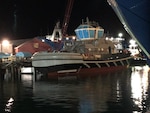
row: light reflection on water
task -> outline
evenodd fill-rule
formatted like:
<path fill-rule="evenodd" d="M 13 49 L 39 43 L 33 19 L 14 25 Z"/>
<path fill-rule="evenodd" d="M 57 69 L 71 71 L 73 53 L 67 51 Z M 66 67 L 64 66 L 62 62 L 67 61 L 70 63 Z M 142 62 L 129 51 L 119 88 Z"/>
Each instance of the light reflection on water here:
<path fill-rule="evenodd" d="M 132 92 L 131 96 L 133 99 L 133 103 L 134 101 L 135 107 L 136 105 L 138 109 L 142 111 L 147 111 L 145 110 L 149 109 L 147 105 L 146 100 L 148 97 L 148 86 L 149 88 L 148 72 L 147 67 L 145 66 L 141 68 L 141 67 L 138 66 L 131 69 L 134 71 L 131 73 L 131 92 Z"/>
<path fill-rule="evenodd" d="M 123 71 L 119 72 L 104 73 L 93 77 L 89 76 L 86 78 L 79 77 L 79 78 L 55 80 L 56 81 L 48 80 L 39 80 L 35 82 L 31 79 L 33 78 L 29 75 L 22 75 L 22 81 L 7 81 L 9 80 L 0 81 L 0 113 L 4 113 L 8 112 L 15 113 L 44 113 L 42 112 L 51 113 L 51 112 L 58 113 L 122 113 L 145 113 L 149 108 L 150 104 L 149 93 L 149 76 L 148 71 L 144 68 L 138 68 L 134 67 Z M 5 111 L 7 103 L 10 98 L 14 98 L 13 104 L 11 107 L 10 111 Z"/>

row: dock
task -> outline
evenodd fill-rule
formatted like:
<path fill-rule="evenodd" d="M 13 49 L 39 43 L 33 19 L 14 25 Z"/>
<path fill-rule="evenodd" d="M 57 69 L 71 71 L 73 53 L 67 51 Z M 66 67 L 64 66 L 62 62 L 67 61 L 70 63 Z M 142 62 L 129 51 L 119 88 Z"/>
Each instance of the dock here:
<path fill-rule="evenodd" d="M 0 59 L 0 78 L 3 79 L 5 78 L 5 75 L 10 74 L 11 74 L 11 79 L 20 79 L 20 77 L 22 73 L 22 68 L 28 67 L 32 67 L 31 58 L 18 58 L 14 56 L 10 56 L 10 57 Z M 29 73 L 32 74 L 32 73 L 33 72 Z"/>

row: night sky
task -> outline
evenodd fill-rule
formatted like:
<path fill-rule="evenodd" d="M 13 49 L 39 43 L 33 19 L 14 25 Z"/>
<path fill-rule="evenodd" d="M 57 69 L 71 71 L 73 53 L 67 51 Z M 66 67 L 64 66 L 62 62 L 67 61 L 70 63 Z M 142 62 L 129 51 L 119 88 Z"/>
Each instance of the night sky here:
<path fill-rule="evenodd" d="M 18 39 L 33 38 L 37 36 L 44 36 L 48 34 L 51 34 L 56 23 L 59 20 L 62 25 L 62 23 L 64 18 L 67 2 L 67 0 L 14 0 L 1 0 L 0 5 L 0 40 L 4 37 L 8 37 L 11 39 Z M 121 32 L 126 35 L 126 32 L 123 27 L 123 26 L 114 12 L 107 2 L 107 0 L 74 0 L 74 2 L 72 10 L 68 28 L 67 32 L 70 36 L 74 34 L 74 29 L 77 28 L 81 21 L 87 17 L 92 21 L 97 21 L 101 27 L 102 26 L 105 30 L 105 33 L 109 33 L 115 36 L 120 32 Z"/>

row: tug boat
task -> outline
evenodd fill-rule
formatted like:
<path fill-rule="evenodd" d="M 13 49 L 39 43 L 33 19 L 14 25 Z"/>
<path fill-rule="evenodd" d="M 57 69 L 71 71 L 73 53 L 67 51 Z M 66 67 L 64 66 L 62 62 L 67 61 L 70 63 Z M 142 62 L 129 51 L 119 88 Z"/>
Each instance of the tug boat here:
<path fill-rule="evenodd" d="M 130 53 L 129 53 L 119 46 L 119 48 L 118 49 L 116 45 L 121 45 L 121 44 L 123 40 L 114 40 L 110 39 L 104 35 L 104 29 L 95 22 L 90 22 L 87 17 L 86 23 L 85 21 L 75 29 L 76 37 L 77 38 L 71 37 L 62 38 L 61 41 L 63 41 L 64 45 L 61 51 L 45 52 L 41 52 L 35 53 L 32 57 L 32 65 L 35 69 L 36 72 L 45 73 L 45 74 L 48 78 L 69 75 L 73 74 L 77 75 L 78 74 L 82 75 L 86 73 L 99 73 L 103 72 L 108 71 L 118 70 L 126 68 L 130 65 L 130 60 L 133 59 L 130 55 Z M 61 31 L 57 27 L 58 32 L 57 35 Z M 57 38 L 60 40 L 59 36 Z"/>

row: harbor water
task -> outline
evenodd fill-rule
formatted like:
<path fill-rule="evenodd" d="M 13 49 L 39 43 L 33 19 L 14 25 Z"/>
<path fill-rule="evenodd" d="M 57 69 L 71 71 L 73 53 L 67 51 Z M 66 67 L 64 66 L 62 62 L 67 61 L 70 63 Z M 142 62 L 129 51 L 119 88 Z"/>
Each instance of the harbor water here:
<path fill-rule="evenodd" d="M 40 79 L 40 77 L 35 81 L 32 74 L 22 74 L 20 78 L 21 79 L 13 80 L 8 77 L 4 76 L 4 80 L 0 80 L 0 113 L 144 113 L 148 112 L 150 105 L 150 75 L 146 67 L 147 66 L 139 67 L 131 67 L 122 71 L 120 71 L 101 73 L 97 75 L 87 75 L 87 77 L 77 76 L 79 77 L 71 77 L 59 78 L 58 80 L 54 80 Z"/>

